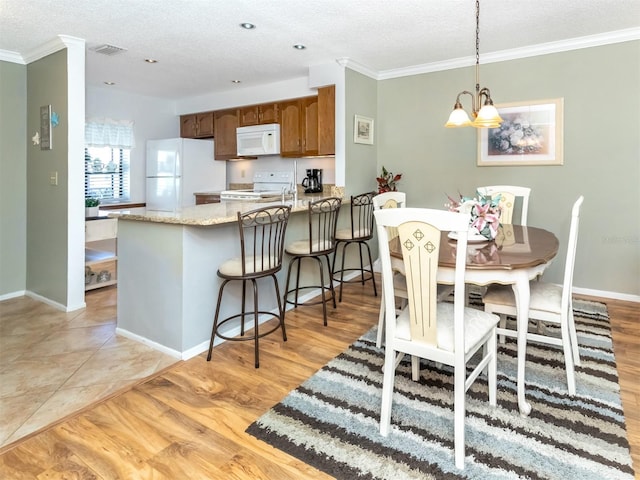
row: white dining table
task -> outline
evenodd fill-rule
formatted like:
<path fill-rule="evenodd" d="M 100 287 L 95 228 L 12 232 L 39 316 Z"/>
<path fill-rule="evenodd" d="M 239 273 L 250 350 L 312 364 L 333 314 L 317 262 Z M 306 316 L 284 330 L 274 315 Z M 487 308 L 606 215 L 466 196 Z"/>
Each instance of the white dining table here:
<path fill-rule="evenodd" d="M 515 294 L 517 309 L 517 391 L 518 405 L 521 415 L 526 416 L 531 412 L 531 405 L 526 401 L 525 366 L 530 294 L 529 282 L 543 273 L 557 255 L 559 243 L 557 238 L 553 233 L 540 228 L 516 225 L 505 225 L 500 227 L 497 238 L 492 241 L 468 244 L 465 277 L 465 283 L 480 286 L 495 284 L 511 285 Z M 456 241 L 448 237 L 448 232 L 443 232 L 442 236 L 437 279 L 438 283 L 454 285 Z M 397 240 L 394 248 L 392 240 L 391 247 L 392 267 L 401 272 L 404 268 Z M 498 334 L 503 330 L 498 328 Z"/>

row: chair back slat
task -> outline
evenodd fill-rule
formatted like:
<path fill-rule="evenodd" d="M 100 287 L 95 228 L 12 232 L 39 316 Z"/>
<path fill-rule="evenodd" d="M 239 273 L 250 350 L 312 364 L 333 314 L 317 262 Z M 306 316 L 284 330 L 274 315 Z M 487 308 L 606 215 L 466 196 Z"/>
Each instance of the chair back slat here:
<path fill-rule="evenodd" d="M 341 199 L 337 197 L 331 197 L 312 202 L 310 202 L 308 207 L 309 225 L 309 252 L 313 252 L 317 254 L 322 254 L 332 252 L 335 246 L 335 241 L 337 222 L 339 212 L 341 204 Z"/>
<path fill-rule="evenodd" d="M 281 269 L 284 252 L 284 243 L 286 227 L 288 222 L 291 207 L 286 205 L 276 205 L 262 208 L 243 213 L 238 211 L 238 223 L 240 238 L 242 266 L 242 277 L 261 276 L 276 272 Z"/>
<path fill-rule="evenodd" d="M 409 303 L 411 339 L 431 344 L 437 344 L 437 321 L 436 314 L 437 292 L 437 272 L 440 247 L 440 230 L 426 223 L 414 221 L 410 221 L 400 225 L 397 229 L 402 251 Z"/>
<path fill-rule="evenodd" d="M 350 210 L 351 216 L 350 220 L 351 236 L 352 239 L 358 239 L 367 240 L 373 237 L 373 224 L 374 218 L 373 214 L 374 208 L 373 202 L 374 192 L 368 192 L 351 197 Z"/>

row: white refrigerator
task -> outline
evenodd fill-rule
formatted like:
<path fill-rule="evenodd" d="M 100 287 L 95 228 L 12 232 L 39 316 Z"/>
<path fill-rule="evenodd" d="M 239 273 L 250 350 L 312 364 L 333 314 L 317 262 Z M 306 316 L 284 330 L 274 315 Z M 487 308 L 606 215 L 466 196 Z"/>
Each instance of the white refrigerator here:
<path fill-rule="evenodd" d="M 212 140 L 202 140 L 178 138 L 157 140 L 148 140 L 146 154 L 146 208 L 152 210 L 175 211 L 187 206 L 195 205 L 194 192 L 219 192 L 226 189 L 226 161 L 214 161 L 214 145 Z"/>

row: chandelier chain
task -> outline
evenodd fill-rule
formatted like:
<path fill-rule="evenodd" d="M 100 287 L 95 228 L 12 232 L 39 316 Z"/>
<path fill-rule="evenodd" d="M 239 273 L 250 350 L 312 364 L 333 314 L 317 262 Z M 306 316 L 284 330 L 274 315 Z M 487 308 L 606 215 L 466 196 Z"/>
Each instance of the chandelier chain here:
<path fill-rule="evenodd" d="M 479 64 L 479 14 L 480 4 L 479 0 L 476 0 L 476 64 Z"/>

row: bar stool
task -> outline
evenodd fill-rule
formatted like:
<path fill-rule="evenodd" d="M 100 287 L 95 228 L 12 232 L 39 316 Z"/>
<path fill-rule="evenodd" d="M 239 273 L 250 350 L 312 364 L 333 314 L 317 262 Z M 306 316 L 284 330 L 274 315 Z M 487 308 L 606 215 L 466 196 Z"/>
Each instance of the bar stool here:
<path fill-rule="evenodd" d="M 373 235 L 374 207 L 373 198 L 376 194 L 373 192 L 368 192 L 351 197 L 350 210 L 350 228 L 336 231 L 336 254 L 334 255 L 333 270 L 334 279 L 340 283 L 339 294 L 339 301 L 342 302 L 342 288 L 344 283 L 351 283 L 360 282 L 363 286 L 366 281 L 372 280 L 374 296 L 377 296 L 377 289 L 373 269 L 373 263 L 369 246 L 367 241 L 371 239 Z M 360 264 L 359 268 L 345 268 L 346 248 L 353 244 L 357 244 L 359 249 Z M 355 271 L 360 272 L 360 279 L 344 280 L 344 272 Z M 341 245 L 342 245 L 342 260 L 340 270 L 335 270 L 336 259 Z M 363 245 L 367 249 L 369 264 L 368 270 L 364 265 L 362 250 Z M 335 277 L 339 274 L 339 278 Z"/>
<path fill-rule="evenodd" d="M 280 292 L 276 275 L 281 270 L 283 255 L 285 233 L 291 207 L 283 204 L 256 209 L 245 213 L 237 212 L 237 223 L 239 230 L 241 256 L 226 261 L 218 268 L 217 275 L 224 280 L 220 286 L 208 354 L 207 361 L 211 360 L 213 345 L 216 336 L 225 340 L 236 341 L 254 340 L 255 360 L 255 368 L 259 368 L 259 339 L 281 328 L 284 342 L 287 340 L 284 320 L 284 310 L 280 297 Z M 225 287 L 232 281 L 242 281 L 242 295 L 241 312 L 222 319 L 219 318 L 221 304 Z M 278 313 L 259 310 L 258 289 L 256 279 L 269 277 L 273 279 L 278 307 Z M 240 318 L 240 336 L 232 337 L 220 331 L 223 325 Z M 259 315 L 268 315 L 279 320 L 277 324 L 262 332 L 259 331 Z M 253 289 L 253 308 L 250 312 L 246 310 L 246 296 L 247 282 L 251 282 Z M 245 321 L 247 317 L 253 319 L 253 335 L 245 336 Z"/>
<path fill-rule="evenodd" d="M 321 288 L 321 300 L 312 302 L 305 302 L 305 305 L 314 305 L 322 303 L 323 311 L 324 325 L 327 326 L 326 291 L 330 291 L 333 308 L 336 308 L 335 293 L 332 280 L 333 276 L 329 255 L 335 253 L 335 240 L 337 220 L 342 199 L 335 197 L 331 197 L 308 203 L 308 237 L 291 243 L 285 248 L 285 252 L 292 257 L 288 268 L 284 298 L 285 304 L 293 304 L 295 309 L 300 305 L 298 301 L 300 290 Z M 320 285 L 300 286 L 300 277 L 301 263 L 303 259 L 312 259 L 316 261 L 319 267 L 320 275 Z M 289 290 L 289 285 L 292 269 L 295 263 L 297 267 L 295 288 Z M 322 262 L 322 257 L 326 259 L 329 283 L 327 288 L 324 279 L 324 268 Z M 293 301 L 289 300 L 290 294 L 295 294 Z"/>

